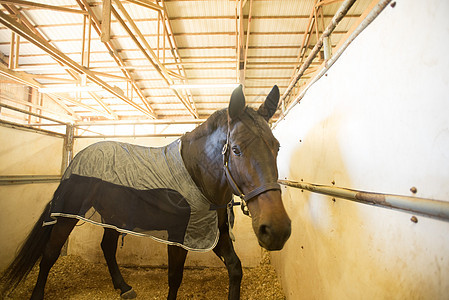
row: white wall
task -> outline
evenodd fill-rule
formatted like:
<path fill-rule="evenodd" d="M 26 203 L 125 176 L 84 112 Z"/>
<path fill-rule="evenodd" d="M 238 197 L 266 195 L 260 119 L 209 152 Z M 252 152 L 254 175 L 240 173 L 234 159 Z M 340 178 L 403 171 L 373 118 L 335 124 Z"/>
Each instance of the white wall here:
<path fill-rule="evenodd" d="M 0 244 L 0 272 L 12 261 L 17 249 L 30 231 L 41 214 L 46 204 L 50 201 L 58 183 L 38 183 L 32 184 L 11 185 L 7 186 L 0 185 Z M 63 144 L 63 138 L 56 137 L 0 126 L 0 175 L 58 175 L 61 171 L 61 167 Z"/>
<path fill-rule="evenodd" d="M 280 177 L 300 181 L 339 186 L 362 190 L 405 195 L 414 195 L 409 191 L 412 186 L 418 188 L 416 196 L 449 201 L 449 95 L 449 58 L 446 52 L 449 45 L 449 2 L 436 0 L 428 1 L 410 1 L 397 1 L 395 8 L 389 6 L 350 46 L 328 73 L 313 86 L 305 97 L 275 129 L 275 136 L 282 142 L 279 157 Z M 419 216 L 418 223 L 410 222 L 411 214 L 356 203 L 326 196 L 284 187 L 283 192 L 284 201 L 293 223 L 292 236 L 282 251 L 271 255 L 288 299 L 447 299 L 449 292 L 449 223 Z"/>

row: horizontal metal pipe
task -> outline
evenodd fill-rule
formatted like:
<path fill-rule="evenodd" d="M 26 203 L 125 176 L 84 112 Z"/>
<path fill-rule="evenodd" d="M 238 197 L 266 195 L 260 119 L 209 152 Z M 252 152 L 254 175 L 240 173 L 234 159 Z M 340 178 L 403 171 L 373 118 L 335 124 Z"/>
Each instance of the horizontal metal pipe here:
<path fill-rule="evenodd" d="M 48 117 L 22 109 L 8 105 L 1 103 L 0 102 L 0 107 L 19 112 L 33 116 L 51 121 L 62 125 L 66 125 L 69 123 L 52 118 Z"/>
<path fill-rule="evenodd" d="M 178 120 L 172 119 L 174 120 L 155 119 L 157 120 L 128 120 L 106 121 L 84 122 L 77 122 L 73 125 L 76 127 L 87 126 L 99 126 L 122 125 L 163 125 L 170 124 L 168 125 L 177 124 L 200 124 L 206 121 L 206 119 L 196 119 L 182 120 Z"/>
<path fill-rule="evenodd" d="M 156 137 L 180 137 L 184 134 L 179 133 L 176 133 L 172 134 L 152 134 L 132 135 L 95 135 L 85 136 L 79 135 L 73 137 L 75 138 L 101 138 L 99 139 L 106 138 L 137 138 Z"/>
<path fill-rule="evenodd" d="M 41 134 L 43 134 L 60 138 L 62 138 L 65 136 L 64 134 L 46 130 L 42 129 L 36 128 L 29 126 L 6 121 L 4 120 L 0 120 L 0 126 L 8 127 L 10 128 L 23 130 Z"/>
<path fill-rule="evenodd" d="M 0 185 L 11 185 L 22 184 L 43 183 L 55 183 L 60 181 L 61 179 L 61 175 L 8 175 L 4 176 L 0 176 Z"/>
<path fill-rule="evenodd" d="M 449 221 L 449 202 L 445 201 L 423 198 L 389 194 L 369 192 L 344 188 L 340 187 L 320 185 L 302 182 L 298 182 L 290 180 L 278 180 L 280 184 L 292 187 L 330 196 L 349 200 L 361 203 L 379 206 L 389 208 L 403 210 L 427 216 Z"/>

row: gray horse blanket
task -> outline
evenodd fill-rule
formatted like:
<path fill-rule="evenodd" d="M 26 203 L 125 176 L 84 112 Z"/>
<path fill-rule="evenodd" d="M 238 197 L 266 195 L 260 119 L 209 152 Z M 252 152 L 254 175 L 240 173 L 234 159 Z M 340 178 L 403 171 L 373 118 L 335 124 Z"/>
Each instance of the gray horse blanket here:
<path fill-rule="evenodd" d="M 177 140 L 164 147 L 154 148 L 118 142 L 99 142 L 88 147 L 77 154 L 65 172 L 52 200 L 49 218 L 43 225 L 54 224 L 58 216 L 75 218 L 115 229 L 119 232 L 151 237 L 157 241 L 180 246 L 188 250 L 199 251 L 208 251 L 215 247 L 219 237 L 217 212 L 195 184 L 184 165 L 180 152 L 181 141 Z"/>

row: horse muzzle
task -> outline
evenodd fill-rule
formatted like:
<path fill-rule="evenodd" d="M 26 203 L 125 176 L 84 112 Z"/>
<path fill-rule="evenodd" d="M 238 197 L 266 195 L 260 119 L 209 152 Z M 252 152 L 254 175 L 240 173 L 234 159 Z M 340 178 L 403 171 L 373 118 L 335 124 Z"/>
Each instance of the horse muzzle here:
<path fill-rule="evenodd" d="M 258 239 L 259 245 L 270 251 L 274 251 L 281 250 L 284 246 L 291 234 L 291 221 L 286 212 L 282 202 L 280 191 L 275 190 L 273 191 L 268 191 L 255 198 L 248 203 L 248 207 L 251 213 L 253 229 Z"/>

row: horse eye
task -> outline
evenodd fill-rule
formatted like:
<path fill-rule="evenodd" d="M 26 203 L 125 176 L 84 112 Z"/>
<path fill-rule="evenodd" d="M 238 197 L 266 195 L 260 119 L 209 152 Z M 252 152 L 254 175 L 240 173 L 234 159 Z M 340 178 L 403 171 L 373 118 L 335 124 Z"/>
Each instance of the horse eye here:
<path fill-rule="evenodd" d="M 241 152 L 238 146 L 232 146 L 232 150 L 235 155 L 240 156 L 241 154 Z"/>

